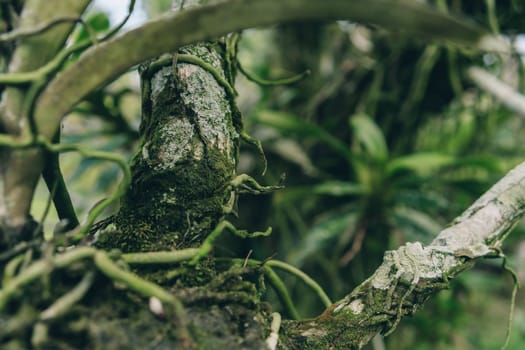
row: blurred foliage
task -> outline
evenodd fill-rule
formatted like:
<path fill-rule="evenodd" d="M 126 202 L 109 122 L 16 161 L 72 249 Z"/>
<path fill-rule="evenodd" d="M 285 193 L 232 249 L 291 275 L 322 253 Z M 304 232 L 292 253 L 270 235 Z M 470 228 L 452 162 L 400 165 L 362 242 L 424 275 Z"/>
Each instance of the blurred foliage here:
<path fill-rule="evenodd" d="M 384 252 L 408 241 L 430 242 L 441 229 L 514 165 L 523 160 L 524 148 L 520 137 L 525 131 L 524 121 L 471 84 L 462 73 L 466 67 L 479 64 L 523 92 L 525 83 L 522 57 L 479 53 L 448 45 L 431 44 L 371 25 L 339 22 L 335 23 L 303 23 L 243 32 L 239 58 L 246 70 L 264 79 L 279 78 L 310 70 L 311 75 L 297 84 L 274 87 L 260 87 L 240 77 L 236 87 L 248 131 L 263 142 L 269 166 L 266 176 L 260 176 L 263 166 L 257 151 L 247 146 L 242 149 L 238 171 L 255 176 L 260 183 L 274 184 L 286 172 L 286 189 L 269 196 L 259 197 L 242 196 L 239 200 L 237 226 L 253 231 L 272 226 L 275 230 L 270 238 L 240 241 L 225 236 L 219 249 L 222 254 L 253 257 L 262 260 L 272 257 L 287 261 L 302 269 L 319 282 L 335 301 L 370 275 L 380 263 Z M 483 261 L 472 271 L 463 274 L 447 292 L 440 294 L 412 319 L 404 320 L 398 330 L 385 340 L 388 349 L 498 349 L 503 342 L 511 287 L 510 279 L 495 261 Z M 140 103 L 136 75 L 128 75 L 88 97 L 65 122 L 63 136 L 65 140 L 89 144 L 98 148 L 116 150 L 130 157 L 136 146 Z M 511 40 L 525 32 L 525 4 L 518 0 L 478 1 L 460 0 L 430 1 L 438 10 L 465 15 L 490 30 L 503 32 Z M 117 169 L 110 165 L 64 155 L 62 165 L 78 212 L 84 213 L 118 183 Z M 282 275 L 302 316 L 311 317 L 323 310 L 320 301 L 292 276 Z M 525 282 L 525 230 L 519 226 L 506 242 L 505 250 Z M 525 349 L 525 304 L 519 294 L 510 349 Z M 169 1 L 143 2 L 150 17 L 169 8 Z M 109 21 L 100 14 L 94 14 L 87 20 L 95 31 L 106 31 Z M 45 205 L 45 197 L 37 196 L 33 204 L 36 217 Z M 80 27 L 75 37 L 79 40 L 90 34 Z M 278 308 L 271 291 L 267 298 Z"/>
<path fill-rule="evenodd" d="M 523 160 L 523 147 L 520 136 L 524 131 L 523 119 L 501 106 L 490 96 L 480 91 L 462 74 L 470 65 L 481 65 L 518 89 L 523 85 L 522 58 L 478 53 L 447 45 L 434 45 L 372 26 L 340 22 L 286 25 L 271 29 L 244 32 L 239 57 L 246 69 L 265 79 L 279 78 L 309 69 L 313 74 L 296 85 L 276 87 L 254 87 L 252 83 L 240 80 L 236 88 L 240 91 L 240 104 L 252 134 L 261 139 L 267 153 L 269 169 L 262 182 L 274 183 L 283 172 L 287 174 L 286 188 L 269 198 L 243 197 L 239 200 L 239 226 L 254 229 L 270 225 L 275 229 L 269 240 L 243 243 L 234 254 L 246 254 L 250 249 L 258 260 L 275 256 L 301 268 L 317 280 L 333 299 L 340 298 L 368 276 L 380 263 L 385 250 L 395 248 L 407 241 L 430 242 L 440 230 L 512 167 Z M 511 287 L 510 278 L 492 262 L 481 262 L 478 267 L 455 281 L 450 291 L 439 295 L 385 341 L 388 349 L 459 349 L 498 348 L 503 344 Z M 516 19 L 525 14 L 525 6 L 516 1 L 497 1 L 493 12 L 488 11 L 489 1 L 456 1 L 432 1 L 439 10 L 466 15 L 487 28 L 507 34 L 511 40 L 524 30 Z M 301 315 L 308 317 L 318 314 L 323 307 L 300 282 L 283 275 L 291 290 Z M 522 349 L 525 345 L 523 326 L 523 301 L 519 302 L 510 349 Z M 239 170 L 257 174 L 263 169 L 255 151 L 244 148 Z M 517 228 L 508 242 L 506 252 L 512 257 L 518 244 L 523 241 L 523 229 Z M 233 242 L 224 242 L 231 251 Z"/>

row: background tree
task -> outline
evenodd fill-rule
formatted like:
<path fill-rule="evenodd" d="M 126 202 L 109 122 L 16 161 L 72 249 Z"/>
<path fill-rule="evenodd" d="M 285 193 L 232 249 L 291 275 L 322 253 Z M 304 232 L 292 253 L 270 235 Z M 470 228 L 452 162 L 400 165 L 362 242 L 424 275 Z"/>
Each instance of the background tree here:
<path fill-rule="evenodd" d="M 438 1 L 435 8 L 409 2 L 372 1 L 364 5 L 346 1 L 231 1 L 190 10 L 203 1 L 180 1 L 173 6 L 178 11 L 111 39 L 120 26 L 110 30 L 103 15 L 79 19 L 89 1 L 56 5 L 36 0 L 2 5 L 4 75 L 0 75 L 2 84 L 1 187 L 2 288 L 0 292 L 1 340 L 6 347 L 95 348 L 99 347 L 264 348 L 282 348 L 359 348 L 379 332 L 392 334 L 402 317 L 414 313 L 432 294 L 449 287 L 452 278 L 482 256 L 502 256 L 501 243 L 521 215 L 523 166 L 517 167 L 431 242 L 445 221 L 454 216 L 517 161 L 485 156 L 496 145 L 483 142 L 514 117 L 472 86 L 472 82 L 496 96 L 511 109 L 523 113 L 521 95 L 476 65 L 517 75 L 521 64 L 500 34 L 521 32 L 516 19 L 523 9 L 515 3 L 477 5 Z M 71 152 L 116 163 L 124 174 L 117 189 L 87 212 L 87 218 L 80 225 L 60 171 L 58 153 Z M 255 41 L 249 37 L 240 42 L 238 31 L 253 26 L 301 20 L 327 20 L 350 19 L 356 22 L 331 24 L 321 22 L 287 25 L 274 30 L 275 65 L 244 68 L 237 52 Z M 138 150 L 129 163 L 120 155 L 67 142 L 86 135 L 85 131 L 60 137 L 60 122 L 75 105 L 77 116 L 84 115 L 86 125 L 93 126 L 93 114 L 102 117 L 102 130 L 110 134 L 104 148 L 130 150 L 139 136 Z M 142 118 L 138 132 L 120 107 L 133 90 L 105 85 L 140 62 Z M 235 82 L 238 71 L 263 86 L 294 82 L 305 74 L 279 81 L 261 80 L 257 76 L 298 72 L 311 69 L 311 76 L 296 85 L 262 89 L 256 104 L 242 101 L 237 108 Z M 29 212 L 39 174 L 45 178 L 61 223 L 53 232 L 42 228 L 46 216 L 35 222 Z M 313 319 L 285 322 L 262 301 L 266 283 L 272 286 L 283 313 L 291 319 L 304 315 L 323 314 Z M 338 302 L 332 303 L 318 284 L 292 266 L 271 258 L 275 252 L 317 277 Z M 269 171 L 263 179 L 267 161 L 239 151 L 242 140 L 262 154 L 259 138 L 268 146 Z M 283 169 L 288 174 L 287 189 L 265 199 L 243 199 L 237 206 L 237 194 L 264 194 L 280 188 Z M 486 23 L 495 35 L 490 35 L 469 22 L 446 15 L 448 8 Z M 291 286 L 292 296 L 274 270 L 283 268 L 308 287 Z M 260 236 L 270 222 L 278 231 L 268 238 L 242 241 L 222 234 L 225 230 L 243 238 Z M 119 210 L 93 226 L 98 216 L 121 198 Z M 406 33 L 426 39 L 415 44 Z M 115 171 L 102 168 L 107 178 L 114 178 Z M 413 238 L 428 244 L 402 243 Z M 228 221 L 239 211 L 235 226 Z"/>

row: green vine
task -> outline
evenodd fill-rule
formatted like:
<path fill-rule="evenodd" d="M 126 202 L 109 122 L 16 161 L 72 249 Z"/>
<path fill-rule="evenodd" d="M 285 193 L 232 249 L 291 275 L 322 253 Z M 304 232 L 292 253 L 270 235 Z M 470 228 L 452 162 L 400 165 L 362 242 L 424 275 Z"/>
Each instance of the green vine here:
<path fill-rule="evenodd" d="M 53 144 L 43 137 L 39 136 L 35 139 L 18 139 L 8 135 L 0 135 L 0 146 L 21 149 L 25 149 L 37 147 L 41 147 L 48 152 L 57 153 L 77 152 L 88 159 L 97 159 L 109 161 L 116 163 L 121 169 L 123 173 L 123 178 L 117 190 L 112 195 L 96 204 L 89 212 L 86 222 L 72 231 L 70 235 L 74 242 L 76 242 L 83 238 L 102 211 L 121 197 L 125 193 L 131 182 L 131 172 L 126 159 L 116 153 L 96 150 L 91 150 L 77 144 Z"/>
<path fill-rule="evenodd" d="M 272 231 L 271 227 L 263 232 L 256 232 L 250 233 L 244 230 L 239 230 L 235 228 L 233 224 L 226 220 L 222 220 L 215 228 L 206 238 L 203 242 L 195 256 L 194 256 L 190 262 L 191 266 L 197 264 L 200 260 L 208 255 L 211 251 L 214 243 L 217 238 L 226 230 L 242 238 L 253 238 L 261 236 L 266 236 L 270 235 Z"/>

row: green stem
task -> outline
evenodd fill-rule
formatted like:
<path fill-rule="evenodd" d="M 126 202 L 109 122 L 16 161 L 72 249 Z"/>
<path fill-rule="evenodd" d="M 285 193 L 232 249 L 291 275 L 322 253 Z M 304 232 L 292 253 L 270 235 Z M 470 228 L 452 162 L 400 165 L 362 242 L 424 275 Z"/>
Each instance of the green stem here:
<path fill-rule="evenodd" d="M 65 230 L 68 231 L 80 225 L 75 212 L 75 210 L 60 168 L 59 157 L 59 152 L 48 153 L 42 175 L 50 193 L 52 193 L 52 197 L 54 205 L 60 220 L 67 220 Z M 60 135 L 58 131 L 57 134 L 54 138 L 53 142 L 57 144 L 60 140 Z M 50 191 L 54 188 L 53 192 Z"/>
<path fill-rule="evenodd" d="M 496 11 L 496 7 L 495 0 L 485 0 L 486 5 L 487 9 L 487 14 L 488 20 L 491 30 L 494 34 L 498 35 L 500 34 L 499 25 L 497 18 Z"/>
<path fill-rule="evenodd" d="M 301 318 L 295 307 L 286 287 L 284 283 L 271 267 L 264 265 L 264 271 L 266 278 L 267 276 L 268 281 L 276 293 L 287 315 L 293 319 L 297 320 Z"/>
<path fill-rule="evenodd" d="M 319 297 L 323 303 L 325 307 L 327 307 L 333 304 L 330 299 L 319 284 L 314 280 L 302 271 L 295 267 L 291 265 L 281 261 L 275 260 L 269 260 L 264 264 L 271 267 L 278 268 L 291 274 L 297 277 L 302 281 L 316 293 Z"/>
<path fill-rule="evenodd" d="M 161 264 L 170 264 L 177 263 L 188 260 L 195 257 L 200 250 L 196 248 L 189 248 L 187 249 L 165 252 L 157 252 L 135 253 L 130 253 L 122 254 L 120 257 L 123 261 L 129 264 L 136 265 Z"/>
<path fill-rule="evenodd" d="M 193 55 L 187 54 L 177 54 L 176 58 L 178 63 L 184 63 L 193 64 L 199 66 L 204 69 L 211 74 L 212 74 L 216 81 L 224 88 L 226 92 L 229 96 L 231 100 L 234 100 L 236 95 L 237 95 L 233 87 L 228 82 L 220 73 L 214 66 L 197 57 Z"/>
<path fill-rule="evenodd" d="M 303 72 L 293 76 L 286 78 L 277 79 L 273 80 L 268 80 L 258 77 L 244 69 L 244 68 L 238 60 L 237 67 L 242 74 L 249 80 L 259 85 L 264 86 L 271 86 L 286 85 L 295 83 L 303 79 L 307 76 L 311 74 L 310 70 L 306 70 Z"/>
<path fill-rule="evenodd" d="M 269 228 L 264 232 L 257 232 L 249 233 L 244 230 L 239 230 L 235 228 L 233 224 L 226 220 L 222 220 L 224 221 L 219 222 L 213 231 L 206 237 L 198 251 L 190 262 L 190 264 L 195 265 L 199 261 L 210 253 L 213 247 L 215 240 L 226 230 L 242 238 L 252 238 L 262 236 L 268 236 L 272 232 L 271 228 Z"/>
<path fill-rule="evenodd" d="M 80 282 L 70 291 L 65 294 L 61 297 L 57 299 L 53 304 L 41 313 L 39 319 L 42 321 L 48 321 L 55 318 L 65 314 L 72 306 L 83 298 L 93 283 L 95 275 L 94 271 L 88 271 L 84 276 Z"/>

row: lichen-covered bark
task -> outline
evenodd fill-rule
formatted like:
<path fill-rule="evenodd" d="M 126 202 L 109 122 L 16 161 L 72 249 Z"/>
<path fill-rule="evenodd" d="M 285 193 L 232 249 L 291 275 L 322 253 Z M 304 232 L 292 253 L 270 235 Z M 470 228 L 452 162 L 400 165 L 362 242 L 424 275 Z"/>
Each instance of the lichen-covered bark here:
<path fill-rule="evenodd" d="M 234 101 L 209 71 L 197 65 L 177 62 L 177 54 L 166 65 L 153 67 L 157 61 L 142 66 L 143 92 L 143 118 L 141 128 L 142 143 L 132 162 L 132 184 L 114 221 L 119 234 L 113 236 L 115 246 L 127 251 L 166 250 L 198 245 L 215 226 L 223 215 L 223 209 L 233 196 L 229 184 L 234 175 L 238 150 L 238 134 L 233 125 Z M 179 53 L 193 55 L 212 65 L 220 74 L 226 78 L 222 56 L 225 50 L 217 42 L 182 48 Z"/>
<path fill-rule="evenodd" d="M 417 311 L 429 297 L 441 290 L 448 288 L 449 281 L 459 273 L 473 266 L 475 259 L 493 256 L 498 256 L 498 250 L 509 231 L 525 213 L 525 163 L 522 163 L 510 172 L 481 197 L 459 217 L 454 220 L 451 226 L 443 230 L 429 246 L 422 246 L 419 242 L 406 244 L 394 251 L 386 251 L 382 265 L 365 281 L 344 298 L 330 307 L 320 316 L 314 320 L 291 322 L 284 326 L 282 341 L 292 349 L 318 349 L 328 346 L 337 349 L 358 349 L 367 343 L 379 332 L 388 333 L 394 330 L 401 318 Z"/>

